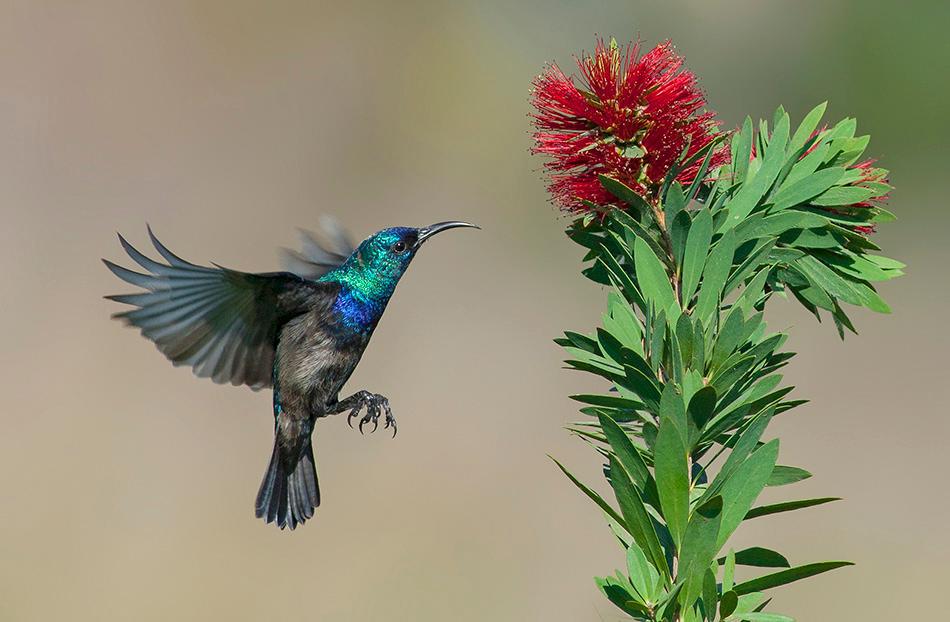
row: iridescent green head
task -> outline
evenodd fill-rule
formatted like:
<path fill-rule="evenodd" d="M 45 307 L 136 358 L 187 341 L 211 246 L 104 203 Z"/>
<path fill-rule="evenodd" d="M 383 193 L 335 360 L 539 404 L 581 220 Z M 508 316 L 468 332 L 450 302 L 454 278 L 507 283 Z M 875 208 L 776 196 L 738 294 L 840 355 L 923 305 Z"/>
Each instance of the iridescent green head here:
<path fill-rule="evenodd" d="M 456 227 L 479 227 L 465 222 L 449 221 L 420 228 L 406 227 L 395 227 L 382 230 L 363 241 L 343 265 L 323 276 L 320 280 L 339 282 L 343 287 L 336 307 L 347 324 L 363 327 L 374 326 L 379 319 L 400 278 L 405 272 L 421 245 L 437 233 Z"/>

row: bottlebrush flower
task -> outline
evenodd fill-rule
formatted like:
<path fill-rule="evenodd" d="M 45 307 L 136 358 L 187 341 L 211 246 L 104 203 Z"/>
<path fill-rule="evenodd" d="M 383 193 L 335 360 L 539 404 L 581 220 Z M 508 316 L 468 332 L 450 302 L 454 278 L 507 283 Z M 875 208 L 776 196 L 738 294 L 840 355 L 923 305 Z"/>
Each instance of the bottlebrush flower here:
<path fill-rule="evenodd" d="M 577 61 L 582 77 L 581 88 L 554 64 L 533 82 L 532 103 L 537 112 L 532 115 L 536 131 L 534 152 L 551 157 L 544 166 L 549 176 L 549 190 L 555 203 L 565 210 L 576 213 L 588 211 L 585 201 L 600 205 L 619 206 L 617 199 L 601 187 L 598 176 L 606 175 L 619 180 L 655 205 L 664 177 L 688 145 L 688 158 L 721 135 L 718 124 L 704 108 L 706 103 L 693 74 L 683 68 L 683 59 L 676 55 L 669 40 L 640 56 L 639 42 L 624 48 L 598 41 L 593 55 L 584 55 Z M 701 162 L 696 162 L 678 174 L 677 180 L 684 185 L 694 182 Z M 711 162 L 710 171 L 728 160 L 728 148 L 716 150 Z"/>

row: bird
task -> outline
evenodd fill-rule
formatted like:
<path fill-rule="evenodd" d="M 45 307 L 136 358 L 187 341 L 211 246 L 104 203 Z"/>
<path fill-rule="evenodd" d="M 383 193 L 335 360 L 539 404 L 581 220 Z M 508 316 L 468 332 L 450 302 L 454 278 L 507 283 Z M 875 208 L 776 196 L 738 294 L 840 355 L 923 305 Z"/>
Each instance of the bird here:
<path fill-rule="evenodd" d="M 380 230 L 354 248 L 348 235 L 333 218 L 322 219 L 323 240 L 304 230 L 302 252 L 284 250 L 284 272 L 245 273 L 215 264 L 203 266 L 186 261 L 169 250 L 147 225 L 149 239 L 164 262 L 148 258 L 118 233 L 121 247 L 145 272 L 136 272 L 103 258 L 106 267 L 121 280 L 141 289 L 135 293 L 104 296 L 110 300 L 133 307 L 112 316 L 139 331 L 176 366 L 190 366 L 195 374 L 221 384 L 246 385 L 254 390 L 273 389 L 274 447 L 254 504 L 256 517 L 291 531 L 313 517 L 321 501 L 311 437 L 316 420 L 344 412 L 351 427 L 357 417 L 361 434 L 370 423 L 374 432 L 383 416 L 385 428 L 396 434 L 396 423 L 388 398 L 362 389 L 340 400 L 340 392 L 357 366 L 399 282 L 422 245 L 437 234 L 453 228 L 480 228 L 464 221 L 439 222 L 425 227 L 393 227 Z"/>

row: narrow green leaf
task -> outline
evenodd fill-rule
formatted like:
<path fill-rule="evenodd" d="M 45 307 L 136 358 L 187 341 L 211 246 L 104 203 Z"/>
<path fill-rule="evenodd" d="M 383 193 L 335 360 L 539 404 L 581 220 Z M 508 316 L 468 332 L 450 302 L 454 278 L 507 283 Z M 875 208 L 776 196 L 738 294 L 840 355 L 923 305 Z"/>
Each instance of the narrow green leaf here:
<path fill-rule="evenodd" d="M 681 396 L 672 384 L 667 384 L 663 392 L 660 402 L 659 430 L 654 451 L 656 483 L 662 509 L 673 540 L 679 550 L 687 524 L 689 511 L 689 477 L 686 410 Z"/>
<path fill-rule="evenodd" d="M 717 311 L 724 287 L 731 269 L 735 250 L 735 233 L 731 229 L 723 235 L 712 249 L 703 271 L 703 279 L 695 309 L 694 316 L 708 323 Z"/>
<path fill-rule="evenodd" d="M 787 114 L 782 116 L 769 138 L 768 150 L 765 152 L 761 167 L 755 175 L 745 181 L 733 199 L 728 204 L 729 217 L 723 225 L 728 231 L 744 220 L 755 208 L 771 188 L 786 161 L 785 150 L 789 132 L 789 119 Z"/>
<path fill-rule="evenodd" d="M 682 278 L 682 297 L 683 307 L 687 306 L 696 290 L 705 265 L 707 256 L 710 251 L 710 246 L 713 233 L 713 218 L 708 208 L 702 208 L 696 215 L 693 220 L 688 233 L 683 261 Z"/>
<path fill-rule="evenodd" d="M 781 554 L 769 549 L 760 547 L 751 547 L 735 553 L 735 563 L 741 565 L 757 567 L 780 568 L 789 568 L 790 565 L 787 559 Z M 723 558 L 718 561 L 723 564 L 726 558 Z"/>
<path fill-rule="evenodd" d="M 666 558 L 659 541 L 656 531 L 639 492 L 625 469 L 614 456 L 608 456 L 611 476 L 610 483 L 614 491 L 623 516 L 623 523 L 635 541 L 646 553 L 654 566 L 662 572 L 666 577 L 670 577 L 670 570 L 666 562 Z"/>
<path fill-rule="evenodd" d="M 689 212 L 684 210 L 676 214 L 672 221 L 670 228 L 670 235 L 674 256 L 674 261 L 676 266 L 682 266 L 688 237 L 688 233 L 692 222 Z"/>
<path fill-rule="evenodd" d="M 747 116 L 740 131 L 736 136 L 733 143 L 733 148 L 732 161 L 735 168 L 735 181 L 738 183 L 744 182 L 748 171 L 751 158 L 751 151 L 754 131 L 752 120 Z"/>
<path fill-rule="evenodd" d="M 631 366 L 625 366 L 623 379 L 617 381 L 623 386 L 634 393 L 638 397 L 649 407 L 654 411 L 659 407 L 660 392 L 657 386 L 655 376 L 647 376 L 643 371 Z"/>
<path fill-rule="evenodd" d="M 660 584 L 660 575 L 658 571 L 647 559 L 642 549 L 633 541 L 627 549 L 627 568 L 630 581 L 643 598 L 645 603 L 650 604 L 655 602 Z"/>
<path fill-rule="evenodd" d="M 690 518 L 680 550 L 678 572 L 678 578 L 684 578 L 685 582 L 681 592 L 681 602 L 684 607 L 691 607 L 703 590 L 703 579 L 718 549 L 716 545 L 716 536 L 720 529 L 720 524 L 723 508 L 723 499 L 716 495 L 696 509 Z"/>
<path fill-rule="evenodd" d="M 642 348 L 641 344 L 643 333 L 639 320 L 630 305 L 617 290 L 609 292 L 608 299 L 608 311 L 610 319 L 609 323 L 605 321 L 605 328 L 628 347 L 642 355 Z"/>
<path fill-rule="evenodd" d="M 719 606 L 720 612 L 720 619 L 723 620 L 727 619 L 735 610 L 738 603 L 738 595 L 730 589 L 721 595 Z M 725 583 L 723 583 L 723 590 L 726 590 Z"/>
<path fill-rule="evenodd" d="M 860 186 L 839 186 L 830 188 L 812 200 L 810 204 L 821 206 L 849 206 L 867 201 L 872 198 L 877 194 L 876 190 L 867 188 Z"/>
<path fill-rule="evenodd" d="M 605 415 L 600 415 L 599 420 L 601 428 L 609 444 L 620 462 L 624 466 L 638 488 L 642 491 L 646 490 L 648 482 L 652 479 L 648 469 L 639 452 L 625 431 L 611 418 Z"/>
<path fill-rule="evenodd" d="M 703 579 L 702 602 L 704 615 L 703 619 L 710 621 L 715 619 L 715 615 L 718 598 L 718 587 L 715 573 L 718 569 L 715 565 L 705 571 Z"/>
<path fill-rule="evenodd" d="M 633 247 L 636 274 L 640 289 L 648 303 L 653 304 L 655 310 L 659 311 L 668 309 L 675 304 L 676 300 L 669 277 L 660 260 L 647 243 L 638 237 L 635 242 Z"/>
<path fill-rule="evenodd" d="M 577 487 L 607 514 L 613 520 L 629 531 L 631 531 L 622 517 L 597 493 L 581 482 L 555 458 L 549 456 L 559 468 L 571 481 Z"/>
<path fill-rule="evenodd" d="M 722 591 L 723 591 L 724 596 L 726 592 L 731 592 L 734 586 L 735 560 L 735 554 L 734 550 L 730 549 L 726 556 L 723 571 Z"/>
<path fill-rule="evenodd" d="M 771 487 L 780 486 L 796 483 L 805 479 L 812 477 L 812 473 L 800 468 L 780 465 L 776 465 L 769 477 L 766 485 Z"/>
<path fill-rule="evenodd" d="M 862 305 L 862 299 L 849 282 L 830 268 L 813 257 L 806 255 L 797 261 L 795 265 L 812 283 L 836 298 L 854 305 Z"/>
<path fill-rule="evenodd" d="M 792 501 L 760 506 L 753 508 L 746 514 L 745 519 L 747 520 L 763 516 L 786 512 L 816 506 L 835 501 L 840 500 L 840 498 L 834 497 L 825 497 Z"/>
<path fill-rule="evenodd" d="M 665 220 L 668 225 L 671 225 L 677 215 L 686 207 L 687 199 L 681 185 L 677 182 L 673 182 L 667 191 L 662 200 Z"/>
<path fill-rule="evenodd" d="M 791 139 L 789 145 L 789 154 L 793 154 L 803 147 L 817 127 L 826 110 L 827 102 L 823 102 L 815 107 L 806 115 L 801 124 L 797 129 Z"/>
<path fill-rule="evenodd" d="M 646 306 L 642 294 L 636 285 L 627 273 L 620 265 L 609 249 L 605 246 L 601 246 L 598 251 L 598 259 L 607 271 L 613 284 L 623 295 L 627 301 L 642 308 Z"/>
<path fill-rule="evenodd" d="M 637 237 L 642 238 L 650 247 L 658 257 L 666 261 L 665 253 L 661 245 L 656 239 L 656 235 L 650 232 L 634 218 L 629 214 L 621 210 L 613 210 L 611 213 L 611 219 L 620 224 L 627 233 L 628 241 L 624 242 L 632 249 L 633 239 Z"/>
<path fill-rule="evenodd" d="M 717 399 L 717 394 L 715 390 L 712 386 L 705 386 L 697 391 L 690 399 L 687 409 L 688 419 L 688 423 L 696 429 L 698 433 L 702 432 L 706 425 L 711 419 L 715 410 Z M 690 447 L 696 442 L 691 440 Z"/>
<path fill-rule="evenodd" d="M 842 567 L 854 565 L 850 562 L 842 561 L 830 561 L 804 565 L 759 577 L 739 584 L 734 587 L 734 591 L 740 595 L 764 590 L 783 585 Z"/>
<path fill-rule="evenodd" d="M 717 370 L 736 349 L 738 346 L 743 345 L 740 342 L 745 324 L 745 318 L 741 309 L 735 306 L 729 313 L 722 325 L 716 338 L 711 361 L 711 370 Z"/>
<path fill-rule="evenodd" d="M 717 549 L 721 547 L 743 520 L 755 500 L 764 488 L 777 459 L 779 444 L 778 439 L 774 439 L 753 452 L 723 484 L 721 492 L 724 502 L 722 522 L 717 543 Z"/>
<path fill-rule="evenodd" d="M 639 213 L 649 213 L 651 209 L 648 203 L 636 192 L 618 180 L 599 174 L 599 180 L 603 188 L 622 201 Z"/>
<path fill-rule="evenodd" d="M 840 167 L 834 167 L 818 171 L 802 179 L 789 183 L 784 184 L 774 197 L 772 201 L 772 210 L 777 211 L 805 203 L 827 191 L 838 182 L 845 173 L 845 169 Z"/>

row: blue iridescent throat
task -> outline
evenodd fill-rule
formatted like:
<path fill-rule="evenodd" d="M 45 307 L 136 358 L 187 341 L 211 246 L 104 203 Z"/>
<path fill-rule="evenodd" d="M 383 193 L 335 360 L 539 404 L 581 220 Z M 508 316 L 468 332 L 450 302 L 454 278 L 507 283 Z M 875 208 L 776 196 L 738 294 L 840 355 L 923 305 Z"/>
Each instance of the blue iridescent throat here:
<path fill-rule="evenodd" d="M 333 308 L 345 328 L 356 333 L 367 333 L 373 329 L 381 317 L 386 305 L 386 301 L 379 301 L 366 296 L 359 291 L 354 289 L 345 282 L 341 282 L 341 289 L 334 303 Z"/>

